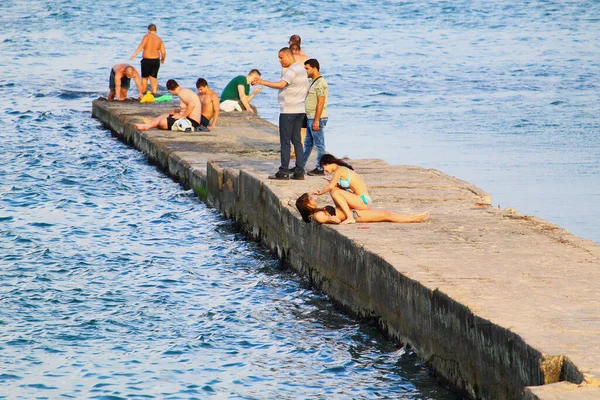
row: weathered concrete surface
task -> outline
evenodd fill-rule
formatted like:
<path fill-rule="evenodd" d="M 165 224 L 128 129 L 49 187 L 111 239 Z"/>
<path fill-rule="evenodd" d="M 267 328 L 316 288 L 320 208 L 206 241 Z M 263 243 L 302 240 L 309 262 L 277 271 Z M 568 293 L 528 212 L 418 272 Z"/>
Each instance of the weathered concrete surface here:
<path fill-rule="evenodd" d="M 423 224 L 360 224 L 348 226 L 324 226 L 302 223 L 292 204 L 299 194 L 323 186 L 323 179 L 308 176 L 305 181 L 268 181 L 267 175 L 276 171 L 279 161 L 276 127 L 248 114 L 222 114 L 222 126 L 209 134 L 157 131 L 139 132 L 130 124 L 153 117 L 169 108 L 153 104 L 96 102 L 92 114 L 112 129 L 119 137 L 146 153 L 149 159 L 240 223 L 248 232 L 271 248 L 284 262 L 297 269 L 349 311 L 376 319 L 391 336 L 411 345 L 438 375 L 472 397 L 493 399 L 530 398 L 542 399 L 567 398 L 600 398 L 600 297 L 594 281 L 600 265 L 600 247 L 533 216 L 522 216 L 517 211 L 475 206 L 489 201 L 487 194 L 474 186 L 437 171 L 408 166 L 391 166 L 380 160 L 350 160 L 369 186 L 376 207 L 403 212 L 431 211 L 431 220 Z M 548 386 L 563 379 L 580 385 Z"/>
<path fill-rule="evenodd" d="M 537 400 L 541 399 L 550 400 L 598 400 L 598 388 L 593 386 L 579 385 L 563 381 L 563 382 L 556 383 L 535 387 L 530 387 L 526 389 L 526 400 Z"/>

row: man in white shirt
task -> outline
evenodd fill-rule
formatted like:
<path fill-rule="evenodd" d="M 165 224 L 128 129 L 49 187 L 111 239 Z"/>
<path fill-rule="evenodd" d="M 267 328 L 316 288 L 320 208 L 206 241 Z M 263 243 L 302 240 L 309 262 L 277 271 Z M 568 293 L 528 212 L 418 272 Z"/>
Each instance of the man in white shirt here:
<path fill-rule="evenodd" d="M 268 177 L 272 179 L 290 179 L 289 170 L 291 143 L 294 147 L 296 162 L 292 179 L 304 180 L 304 167 L 303 151 L 300 132 L 305 115 L 305 101 L 309 86 L 308 76 L 303 65 L 295 60 L 293 53 L 289 48 L 285 47 L 280 50 L 278 54 L 280 64 L 287 69 L 279 82 L 264 81 L 258 77 L 253 80 L 252 85 L 261 85 L 279 90 L 278 98 L 280 106 L 279 126 L 281 157 L 281 164 L 277 173 Z"/>

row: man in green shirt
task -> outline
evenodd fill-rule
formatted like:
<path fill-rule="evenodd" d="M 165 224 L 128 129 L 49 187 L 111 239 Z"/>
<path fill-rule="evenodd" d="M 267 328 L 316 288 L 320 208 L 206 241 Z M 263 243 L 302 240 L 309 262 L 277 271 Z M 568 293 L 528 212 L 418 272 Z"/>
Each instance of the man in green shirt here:
<path fill-rule="evenodd" d="M 235 110 L 240 111 L 244 110 L 254 114 L 254 111 L 250 105 L 250 101 L 263 89 L 260 87 L 254 90 L 253 94 L 250 96 L 250 84 L 253 80 L 261 77 L 261 73 L 256 69 L 252 69 L 248 75 L 246 76 L 241 75 L 236 77 L 229 82 L 223 91 L 220 98 L 220 110 L 226 112 L 230 112 Z"/>
<path fill-rule="evenodd" d="M 307 73 L 308 77 L 312 79 L 305 102 L 305 106 L 307 121 L 307 128 L 303 146 L 304 151 L 303 158 L 305 164 L 314 146 L 317 150 L 317 158 L 315 168 L 307 173 L 309 176 L 320 175 L 324 175 L 324 171 L 320 164 L 320 160 L 326 151 L 325 146 L 324 129 L 328 120 L 327 101 L 328 103 L 328 85 L 325 79 L 320 73 L 320 67 L 319 62 L 315 59 L 310 59 L 304 62 L 304 67 Z"/>

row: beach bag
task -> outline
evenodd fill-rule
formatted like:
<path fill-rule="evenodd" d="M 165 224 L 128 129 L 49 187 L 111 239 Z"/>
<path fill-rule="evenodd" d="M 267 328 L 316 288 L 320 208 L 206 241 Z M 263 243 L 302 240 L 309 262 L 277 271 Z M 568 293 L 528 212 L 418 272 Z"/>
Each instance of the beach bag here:
<path fill-rule="evenodd" d="M 152 103 L 156 100 L 155 99 L 151 91 L 147 91 L 147 92 L 142 98 L 140 101 L 142 103 Z"/>
<path fill-rule="evenodd" d="M 171 128 L 172 131 L 183 131 L 190 132 L 194 130 L 194 129 L 190 121 L 186 118 L 182 118 L 174 122 Z"/>

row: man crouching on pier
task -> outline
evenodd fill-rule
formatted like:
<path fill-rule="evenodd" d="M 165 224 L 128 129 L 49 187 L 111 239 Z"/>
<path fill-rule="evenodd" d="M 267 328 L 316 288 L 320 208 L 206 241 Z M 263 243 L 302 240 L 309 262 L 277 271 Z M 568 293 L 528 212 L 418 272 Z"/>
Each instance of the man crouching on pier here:
<path fill-rule="evenodd" d="M 116 97 L 116 100 L 125 100 L 127 96 L 127 93 L 130 87 L 130 83 L 131 79 L 134 79 L 138 90 L 138 99 L 142 98 L 143 94 L 141 90 L 141 80 L 139 74 L 135 68 L 128 64 L 117 64 L 112 67 L 109 79 L 109 91 L 108 100 L 113 101 Z"/>
<path fill-rule="evenodd" d="M 192 90 L 181 88 L 175 80 L 171 79 L 167 81 L 166 86 L 170 93 L 180 98 L 180 110 L 170 114 L 164 114 L 145 124 L 134 124 L 135 128 L 142 131 L 157 127 L 166 130 L 179 130 L 173 128 L 176 123 L 180 126 L 181 120 L 188 120 L 194 130 L 200 126 L 201 114 L 201 103 L 199 98 Z"/>

